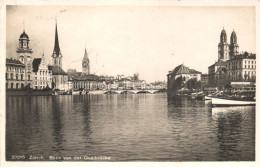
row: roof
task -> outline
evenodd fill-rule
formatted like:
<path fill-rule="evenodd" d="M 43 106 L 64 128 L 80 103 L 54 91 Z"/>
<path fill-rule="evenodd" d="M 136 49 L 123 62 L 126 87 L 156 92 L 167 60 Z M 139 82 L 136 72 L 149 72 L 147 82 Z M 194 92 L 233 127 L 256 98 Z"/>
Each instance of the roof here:
<path fill-rule="evenodd" d="M 72 76 L 72 80 L 84 81 L 84 80 L 99 81 L 100 79 L 100 77 L 96 75 L 92 74 L 88 74 L 90 75 L 84 75 L 76 76 Z"/>
<path fill-rule="evenodd" d="M 226 32 L 224 28 L 223 29 L 221 32 L 221 36 L 222 34 L 225 35 L 226 35 Z"/>
<path fill-rule="evenodd" d="M 24 30 L 23 32 L 20 36 L 20 38 L 25 38 L 29 39 L 29 37 L 25 32 Z"/>
<path fill-rule="evenodd" d="M 185 66 L 182 64 L 178 66 L 171 72 L 172 75 L 187 74 L 191 74 L 189 68 Z"/>
<path fill-rule="evenodd" d="M 38 69 L 41 62 L 41 58 L 35 58 L 33 61 L 32 66 L 33 64 L 33 72 L 38 72 Z"/>
<path fill-rule="evenodd" d="M 55 54 L 59 56 L 61 54 L 60 51 L 59 42 L 58 37 L 57 24 L 56 22 L 55 36 L 55 42 L 54 47 L 53 54 Z"/>
<path fill-rule="evenodd" d="M 190 73 L 193 74 L 200 74 L 202 73 L 198 71 L 193 69 L 189 69 Z"/>
<path fill-rule="evenodd" d="M 53 75 L 67 75 L 63 69 L 61 67 L 57 66 L 48 66 L 48 69 L 51 70 Z"/>
<path fill-rule="evenodd" d="M 213 65 L 218 66 L 226 66 L 226 62 L 225 61 L 221 61 L 221 60 L 217 62 Z"/>
<path fill-rule="evenodd" d="M 232 36 L 236 36 L 236 34 L 234 30 L 233 31 L 231 35 Z"/>
<path fill-rule="evenodd" d="M 14 59 L 10 58 L 12 59 L 6 58 L 6 65 L 12 65 L 16 66 L 25 67 L 25 65 L 18 60 Z"/>

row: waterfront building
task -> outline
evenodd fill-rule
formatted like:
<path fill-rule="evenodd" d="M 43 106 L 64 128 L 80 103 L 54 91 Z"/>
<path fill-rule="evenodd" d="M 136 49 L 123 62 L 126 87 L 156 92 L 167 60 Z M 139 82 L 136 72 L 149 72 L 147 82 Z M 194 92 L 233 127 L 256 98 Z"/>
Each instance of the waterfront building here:
<path fill-rule="evenodd" d="M 211 87 L 217 87 L 221 90 L 223 90 L 225 86 L 225 85 L 230 84 L 231 81 L 255 81 L 256 73 L 256 61 L 255 54 L 249 54 L 246 52 L 243 54 L 239 54 L 239 46 L 237 42 L 237 38 L 236 34 L 234 30 L 231 34 L 230 40 L 230 44 L 227 43 L 227 40 L 226 31 L 223 29 L 220 36 L 220 42 L 218 46 L 218 61 L 212 65 L 208 67 L 208 85 Z"/>
<path fill-rule="evenodd" d="M 73 84 L 69 86 L 72 89 L 76 89 L 95 90 L 102 90 L 107 88 L 107 86 L 105 80 L 98 76 L 93 74 L 90 74 L 90 67 L 89 60 L 86 49 L 85 47 L 85 51 L 84 56 L 82 60 L 82 72 L 78 72 L 74 69 L 68 69 L 67 71 L 69 79 L 69 82 Z"/>
<path fill-rule="evenodd" d="M 246 52 L 245 53 L 238 55 L 235 56 L 231 59 L 227 61 L 227 74 L 229 77 L 230 81 L 251 81 L 255 82 L 256 76 L 256 54 L 250 54 Z"/>
<path fill-rule="evenodd" d="M 167 74 L 167 92 L 169 96 L 176 95 L 176 91 L 179 89 L 183 88 L 187 82 L 191 79 L 199 81 L 201 80 L 201 72 L 198 71 L 193 69 L 189 69 L 189 68 L 182 64 L 178 66 L 173 70 L 168 72 L 170 73 Z M 177 80 L 178 78 L 182 78 L 181 79 L 180 85 L 177 84 Z"/>
<path fill-rule="evenodd" d="M 59 44 L 58 35 L 57 24 L 56 22 L 55 35 L 55 39 L 53 53 L 51 57 L 52 57 L 52 65 L 49 65 L 47 69 L 52 71 L 52 83 L 51 87 L 55 89 L 64 90 L 68 90 L 68 83 L 67 85 L 68 80 L 68 76 L 62 68 L 62 56 Z"/>
<path fill-rule="evenodd" d="M 18 60 L 14 59 L 11 58 L 11 59 L 6 58 L 6 90 L 15 89 L 20 89 L 24 88 L 27 82 L 26 83 L 25 72 L 25 65 Z"/>
<path fill-rule="evenodd" d="M 167 75 L 167 79 L 168 81 L 172 79 L 174 79 L 174 80 L 180 77 L 182 77 L 182 79 L 185 83 L 186 82 L 190 79 L 197 79 L 195 80 L 200 81 L 201 79 L 201 72 L 198 71 L 193 69 L 189 69 L 189 68 L 182 64 L 178 66 L 173 70 L 168 72 L 170 73 Z"/>
<path fill-rule="evenodd" d="M 33 73 L 34 73 L 33 77 L 32 88 L 40 90 L 46 88 L 52 88 L 52 71 L 50 70 L 49 69 L 45 61 L 45 57 L 43 53 L 42 58 L 35 58 L 33 61 Z"/>
<path fill-rule="evenodd" d="M 239 46 L 237 42 L 237 37 L 235 31 L 232 32 L 230 38 L 230 44 L 228 44 L 227 39 L 227 35 L 225 29 L 223 28 L 220 35 L 220 42 L 218 45 L 218 61 L 216 62 L 212 65 L 208 67 L 208 85 L 211 87 L 218 87 L 221 89 L 223 88 L 225 84 L 227 84 L 228 79 L 226 73 L 226 69 L 227 61 L 234 58 L 239 52 Z"/>
<path fill-rule="evenodd" d="M 31 87 L 32 79 L 32 61 L 33 57 L 32 53 L 33 53 L 32 49 L 29 47 L 30 41 L 29 36 L 25 33 L 25 29 L 21 35 L 20 34 L 19 41 L 19 46 L 16 51 L 20 62 L 25 65 L 24 75 L 25 85 L 25 86 L 28 85 Z"/>

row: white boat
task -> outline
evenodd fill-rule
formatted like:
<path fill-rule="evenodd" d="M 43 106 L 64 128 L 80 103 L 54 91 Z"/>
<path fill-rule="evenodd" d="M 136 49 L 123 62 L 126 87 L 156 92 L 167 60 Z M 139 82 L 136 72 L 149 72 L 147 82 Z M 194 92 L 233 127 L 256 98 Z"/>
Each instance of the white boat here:
<path fill-rule="evenodd" d="M 212 100 L 212 97 L 206 96 L 203 98 L 206 100 Z"/>
<path fill-rule="evenodd" d="M 80 91 L 73 90 L 72 93 L 72 95 L 79 95 L 80 93 Z"/>
<path fill-rule="evenodd" d="M 212 96 L 211 100 L 212 98 L 212 106 L 215 107 L 220 107 L 235 106 L 250 106 L 255 105 L 256 102 L 255 101 L 251 101 L 235 100 L 231 99 L 217 98 L 213 98 Z"/>

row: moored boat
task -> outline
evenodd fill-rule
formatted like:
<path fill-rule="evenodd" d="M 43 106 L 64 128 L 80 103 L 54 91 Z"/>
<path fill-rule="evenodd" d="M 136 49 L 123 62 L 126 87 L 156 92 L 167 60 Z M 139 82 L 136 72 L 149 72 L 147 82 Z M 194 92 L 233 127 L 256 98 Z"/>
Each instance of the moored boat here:
<path fill-rule="evenodd" d="M 211 100 L 212 98 L 212 106 L 215 107 L 221 107 L 236 106 L 250 106 L 255 105 L 256 101 L 255 103 L 255 100 L 247 100 L 239 99 L 241 100 L 235 99 L 219 98 L 212 97 Z"/>

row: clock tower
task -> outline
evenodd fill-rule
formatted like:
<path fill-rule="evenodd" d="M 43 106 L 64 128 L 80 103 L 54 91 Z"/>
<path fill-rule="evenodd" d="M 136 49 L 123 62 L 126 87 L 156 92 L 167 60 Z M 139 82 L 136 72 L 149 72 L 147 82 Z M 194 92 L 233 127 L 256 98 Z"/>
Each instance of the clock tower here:
<path fill-rule="evenodd" d="M 25 29 L 21 35 L 20 34 L 19 42 L 19 46 L 16 51 L 20 62 L 24 64 L 25 66 L 25 70 L 23 75 L 25 80 L 25 85 L 29 85 L 30 87 L 32 80 L 32 55 L 33 51 L 32 50 L 29 46 L 29 40 L 30 42 L 29 36 L 25 33 Z"/>
<path fill-rule="evenodd" d="M 82 60 L 82 75 L 89 75 L 90 73 L 90 67 L 89 60 L 86 49 L 85 47 L 85 52 L 84 56 Z"/>
<path fill-rule="evenodd" d="M 55 41 L 53 53 L 51 57 L 52 57 L 52 65 L 54 66 L 58 66 L 62 68 L 62 57 L 63 57 L 60 50 L 58 36 L 57 26 L 57 22 L 56 22 L 55 37 Z"/>

